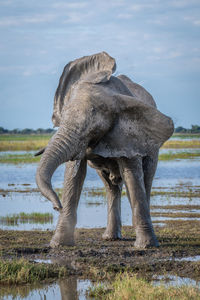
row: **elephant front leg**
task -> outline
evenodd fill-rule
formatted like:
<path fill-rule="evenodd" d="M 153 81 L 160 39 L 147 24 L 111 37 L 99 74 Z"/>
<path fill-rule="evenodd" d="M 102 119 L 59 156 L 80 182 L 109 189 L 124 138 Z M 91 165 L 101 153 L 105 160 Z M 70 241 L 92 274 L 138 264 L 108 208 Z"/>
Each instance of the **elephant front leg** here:
<path fill-rule="evenodd" d="M 86 174 L 87 162 L 85 159 L 80 161 L 81 160 L 71 161 L 66 164 L 66 168 L 64 182 L 64 187 L 62 199 L 62 204 L 63 208 L 62 208 L 56 228 L 55 232 L 50 243 L 50 247 L 56 247 L 60 245 L 67 245 L 69 246 L 74 245 L 74 232 L 77 221 L 77 208 L 80 197 L 81 192 L 84 181 Z"/>
<path fill-rule="evenodd" d="M 131 159 L 123 158 L 119 159 L 119 164 L 121 175 L 125 183 L 127 191 L 132 210 L 133 223 L 136 233 L 136 240 L 134 246 L 138 248 L 144 248 L 152 246 L 158 246 L 158 242 L 154 232 L 150 214 L 149 205 L 146 193 L 144 181 L 144 177 L 142 163 L 142 159 L 138 156 Z"/>
<path fill-rule="evenodd" d="M 112 240 L 121 239 L 121 199 L 122 183 L 116 184 L 112 184 L 111 180 L 109 178 L 109 174 L 107 174 L 103 171 L 98 171 L 98 173 L 104 183 L 106 189 L 107 195 L 107 202 L 108 200 L 107 209 L 107 226 L 105 231 L 102 236 L 102 238 L 108 240 Z"/>

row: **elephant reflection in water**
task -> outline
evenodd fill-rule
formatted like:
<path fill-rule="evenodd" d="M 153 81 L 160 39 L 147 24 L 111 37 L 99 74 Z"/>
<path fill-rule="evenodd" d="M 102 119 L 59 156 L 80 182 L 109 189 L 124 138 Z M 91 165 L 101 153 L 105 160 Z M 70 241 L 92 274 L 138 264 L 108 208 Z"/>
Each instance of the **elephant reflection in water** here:
<path fill-rule="evenodd" d="M 84 180 L 86 175 L 87 163 L 96 169 L 106 188 L 108 199 L 107 227 L 103 235 L 103 239 L 121 239 L 121 197 L 122 185 L 125 184 L 132 211 L 133 226 L 136 232 L 136 240 L 133 246 L 142 248 L 159 245 L 155 235 L 150 215 L 150 195 L 153 178 L 156 170 L 159 148 L 172 134 L 174 129 L 172 120 L 157 110 L 155 102 L 151 95 L 142 87 L 123 75 L 117 76 L 112 75 L 116 68 L 115 60 L 106 53 L 102 52 L 97 54 L 80 58 L 66 65 L 61 76 L 54 100 L 54 110 L 52 120 L 55 126 L 59 128 L 44 150 L 37 170 L 36 178 L 37 184 L 42 194 L 52 202 L 54 208 L 60 212 L 59 219 L 54 235 L 50 243 L 51 248 L 61 245 L 74 245 L 74 231 L 77 220 L 77 208 Z M 61 203 L 52 187 L 51 182 L 52 175 L 58 166 L 66 161 L 66 167 L 64 183 L 64 190 Z"/>

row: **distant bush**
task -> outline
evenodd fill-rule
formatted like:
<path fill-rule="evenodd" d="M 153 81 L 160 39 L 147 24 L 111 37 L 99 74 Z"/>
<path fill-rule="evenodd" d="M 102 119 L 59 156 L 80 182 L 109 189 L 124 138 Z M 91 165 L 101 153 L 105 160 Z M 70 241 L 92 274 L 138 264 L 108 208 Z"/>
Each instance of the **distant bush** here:
<path fill-rule="evenodd" d="M 193 134 L 198 133 L 200 133 L 200 126 L 198 125 L 193 125 L 192 124 L 191 129 L 187 129 L 181 126 L 180 126 L 176 128 L 175 129 L 175 133 L 195 133 Z"/>
<path fill-rule="evenodd" d="M 35 130 L 33 129 L 28 128 L 22 129 L 23 130 L 17 129 L 9 130 L 2 127 L 0 127 L 0 134 L 20 134 L 24 135 L 39 134 L 37 135 L 46 134 L 52 134 L 56 132 L 56 130 L 51 128 L 43 129 L 44 128 L 39 128 Z M 187 129 L 181 126 L 177 127 L 174 132 L 177 133 L 186 133 L 193 134 L 200 133 L 200 126 L 198 125 L 191 125 L 191 128 L 189 129 Z"/>
<path fill-rule="evenodd" d="M 38 134 L 42 135 L 40 134 L 52 134 L 56 132 L 56 130 L 49 128 L 45 129 L 39 128 L 35 130 L 34 129 L 26 128 L 21 130 L 19 129 L 15 129 L 11 130 L 5 129 L 2 127 L 0 127 L 0 134 L 20 134 L 25 135 Z"/>

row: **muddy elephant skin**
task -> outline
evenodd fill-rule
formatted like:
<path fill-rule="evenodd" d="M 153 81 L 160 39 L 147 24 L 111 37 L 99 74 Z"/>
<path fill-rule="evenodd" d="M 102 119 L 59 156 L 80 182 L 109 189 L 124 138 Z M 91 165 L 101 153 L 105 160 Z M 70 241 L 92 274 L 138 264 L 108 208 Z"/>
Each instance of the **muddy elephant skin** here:
<path fill-rule="evenodd" d="M 50 244 L 51 248 L 61 245 L 74 245 L 74 231 L 77 220 L 77 208 L 83 184 L 86 174 L 87 164 L 96 169 L 105 186 L 108 200 L 107 227 L 103 235 L 103 239 L 121 239 L 121 197 L 122 185 L 125 184 L 132 211 L 133 224 L 136 235 L 135 247 L 142 248 L 159 245 L 155 235 L 150 215 L 150 197 L 152 182 L 156 169 L 159 149 L 166 140 L 172 135 L 174 128 L 172 120 L 157 109 L 154 99 L 143 87 L 133 82 L 126 75 L 113 76 L 116 66 L 115 60 L 106 53 L 106 52 L 80 58 L 67 64 L 63 70 L 55 96 L 52 120 L 55 126 L 59 127 L 43 152 L 36 174 L 36 182 L 42 194 L 52 202 L 54 208 L 60 212 L 58 223 Z M 63 196 L 61 202 L 51 185 L 51 178 L 57 167 L 66 162 Z"/>

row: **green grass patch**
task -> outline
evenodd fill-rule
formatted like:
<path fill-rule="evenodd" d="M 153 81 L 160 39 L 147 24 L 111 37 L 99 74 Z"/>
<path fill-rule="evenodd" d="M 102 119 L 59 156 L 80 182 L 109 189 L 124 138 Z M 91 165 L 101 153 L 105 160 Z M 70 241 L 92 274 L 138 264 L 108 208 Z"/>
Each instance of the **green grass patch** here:
<path fill-rule="evenodd" d="M 35 158 L 33 154 L 30 153 L 20 154 L 15 153 L 17 154 L 9 154 L 1 155 L 0 158 L 0 163 L 9 163 L 13 164 L 34 163 L 38 162 L 40 160 L 41 156 L 36 157 Z M 198 153 L 183 152 L 179 153 L 173 153 L 171 150 L 171 152 L 164 154 L 160 154 L 159 156 L 159 160 L 165 161 L 169 160 L 182 159 L 192 159 L 199 158 L 200 156 L 200 152 Z M 89 195 L 97 196 L 101 195 L 101 190 L 100 193 L 96 190 L 92 191 L 92 189 L 89 193 L 91 194 Z M 41 148 L 43 147 L 38 147 Z"/>
<path fill-rule="evenodd" d="M 175 197 L 192 198 L 200 197 L 200 191 L 199 189 L 193 190 L 187 189 L 189 190 L 180 190 L 164 191 L 159 191 L 161 190 L 156 191 L 156 190 L 151 191 L 151 196 L 156 196 Z"/>
<path fill-rule="evenodd" d="M 42 140 L 29 140 L 23 141 L 25 140 L 19 141 L 1 141 L 0 144 L 0 151 L 29 151 L 33 150 L 35 151 L 39 150 L 43 148 L 48 144 L 48 140 L 44 139 Z"/>
<path fill-rule="evenodd" d="M 200 197 L 200 191 L 199 187 L 195 187 L 195 188 L 189 186 L 183 189 L 179 189 L 179 188 L 168 191 L 158 190 L 154 190 L 154 188 L 151 192 L 151 196 L 157 196 L 176 197 L 184 197 L 190 198 L 195 197 Z M 105 188 L 92 188 L 90 189 L 84 189 L 84 194 L 89 197 L 106 197 L 106 192 Z M 55 191 L 59 192 L 59 196 L 63 195 L 62 194 L 62 189 L 58 189 Z M 126 196 L 126 191 L 124 188 L 122 191 L 122 196 Z"/>
<path fill-rule="evenodd" d="M 148 282 L 143 279 L 139 278 L 135 275 L 130 274 L 126 273 L 122 275 L 120 273 L 115 279 L 112 284 L 108 287 L 107 286 L 99 288 L 99 286 L 96 288 L 90 289 L 89 295 L 94 297 L 97 299 L 104 299 L 115 300 L 119 299 L 128 300 L 148 300 L 152 299 L 157 300 L 172 300 L 170 299 L 177 300 L 191 300 L 196 299 L 194 300 L 200 299 L 199 293 L 200 293 L 199 289 L 191 286 L 171 287 L 167 287 L 161 284 L 160 286 L 153 286 L 153 284 Z"/>
<path fill-rule="evenodd" d="M 187 139 L 192 138 L 190 139 L 194 138 L 192 139 L 196 138 L 194 139 L 200 138 L 200 134 L 196 133 L 197 134 L 185 133 L 174 133 L 172 137 L 175 138 Z"/>
<path fill-rule="evenodd" d="M 38 150 L 45 147 L 47 144 L 52 135 L 0 135 L 0 151 L 23 151 Z"/>
<path fill-rule="evenodd" d="M 0 135 L 0 141 L 37 141 L 44 140 L 48 141 L 51 137 L 52 135 L 49 134 L 45 135 L 47 134 L 42 135 L 41 133 L 41 135 L 37 134 L 39 135 L 34 134 L 30 135 L 25 135 L 15 134 L 11 135 L 7 134 L 2 134 L 4 135 Z"/>
<path fill-rule="evenodd" d="M 9 154 L 1 155 L 0 158 L 0 163 L 7 163 L 16 164 L 31 163 L 35 163 L 39 161 L 41 157 L 34 157 L 34 155 L 29 153 L 25 153 L 27 154 Z"/>
<path fill-rule="evenodd" d="M 41 223 L 39 224 L 52 223 L 53 221 L 53 215 L 50 213 L 38 213 L 36 212 L 28 214 L 23 212 L 22 212 L 18 214 L 9 215 L 0 217 L 0 223 L 8 225 L 17 225 L 20 223 Z"/>
<path fill-rule="evenodd" d="M 52 278 L 56 278 L 56 279 L 64 276 L 67 275 L 67 270 L 63 267 L 59 267 L 54 265 L 41 263 L 32 263 L 22 258 L 23 259 L 9 261 L 11 260 L 4 260 L 0 259 L 0 284 L 20 284 L 38 282 L 47 280 Z"/>
<path fill-rule="evenodd" d="M 200 148 L 200 139 L 195 139 L 183 141 L 179 140 L 175 140 L 171 139 L 171 140 L 166 141 L 162 147 L 163 148 L 182 149 L 180 148 Z"/>
<path fill-rule="evenodd" d="M 178 218 L 200 218 L 200 213 L 193 213 L 189 212 L 187 213 L 179 212 L 175 213 L 163 212 L 151 212 L 151 216 L 158 217 L 163 217 Z"/>
<path fill-rule="evenodd" d="M 2 134 L 4 135 L 0 135 L 0 151 L 14 151 L 19 150 L 23 151 L 38 150 L 46 146 L 48 142 L 52 135 L 16 135 L 10 135 Z M 190 140 L 179 140 L 171 139 L 165 142 L 162 148 L 175 148 L 173 149 L 182 148 L 200 148 L 200 138 L 199 140 L 200 135 L 174 135 L 175 137 L 188 138 L 193 138 Z"/>
<path fill-rule="evenodd" d="M 194 159 L 200 157 L 200 152 L 198 153 L 182 152 L 178 153 L 174 153 L 171 151 L 168 153 L 164 154 L 160 154 L 158 159 L 163 161 L 167 160 L 184 159 Z"/>

